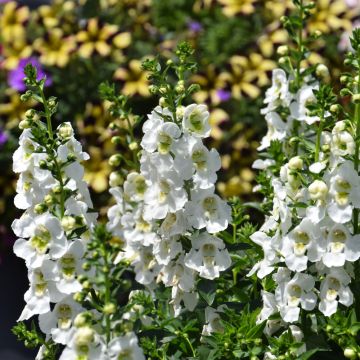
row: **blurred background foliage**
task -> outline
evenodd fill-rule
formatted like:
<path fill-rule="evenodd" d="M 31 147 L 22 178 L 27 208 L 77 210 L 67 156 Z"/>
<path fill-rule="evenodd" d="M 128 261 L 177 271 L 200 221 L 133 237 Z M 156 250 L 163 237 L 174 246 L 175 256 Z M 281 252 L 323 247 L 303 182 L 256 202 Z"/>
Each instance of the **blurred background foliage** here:
<path fill-rule="evenodd" d="M 0 168 L 0 246 L 4 251 L 13 242 L 10 225 L 14 216 L 13 196 L 15 189 L 15 178 L 11 170 L 12 153 L 17 146 L 19 131 L 17 126 L 29 105 L 21 103 L 20 95 L 24 88 L 22 81 L 24 65 L 29 61 L 35 65 L 40 73 L 47 76 L 47 92 L 59 98 L 60 103 L 57 122 L 71 121 L 91 158 L 86 164 L 86 178 L 94 194 L 95 204 L 104 214 L 108 202 L 107 187 L 110 168 L 108 158 L 116 149 L 110 140 L 112 135 L 109 125 L 112 120 L 107 113 L 108 104 L 100 100 L 97 86 L 105 80 L 114 81 L 120 92 L 129 96 L 133 111 L 144 116 L 157 104 L 148 91 L 147 74 L 141 70 L 141 60 L 160 54 L 168 58 L 179 41 L 187 40 L 194 46 L 198 70 L 190 81 L 200 84 L 201 90 L 194 94 L 194 101 L 209 104 L 213 129 L 211 143 L 221 154 L 223 167 L 217 189 L 225 197 L 236 195 L 245 200 L 253 200 L 252 187 L 255 175 L 251 168 L 259 141 L 265 130 L 265 122 L 260 114 L 263 93 L 270 80 L 272 70 L 276 65 L 276 48 L 288 41 L 286 32 L 281 28 L 280 18 L 291 11 L 293 3 L 289 0 L 94 0 L 14 1 L 0 0 Z M 316 41 L 307 61 L 311 64 L 325 63 L 336 76 L 341 70 L 341 53 L 349 50 L 348 33 L 359 20 L 359 0 L 317 0 L 314 12 L 307 31 L 312 32 L 320 30 L 324 36 Z M 117 150 L 127 151 L 119 144 Z"/>

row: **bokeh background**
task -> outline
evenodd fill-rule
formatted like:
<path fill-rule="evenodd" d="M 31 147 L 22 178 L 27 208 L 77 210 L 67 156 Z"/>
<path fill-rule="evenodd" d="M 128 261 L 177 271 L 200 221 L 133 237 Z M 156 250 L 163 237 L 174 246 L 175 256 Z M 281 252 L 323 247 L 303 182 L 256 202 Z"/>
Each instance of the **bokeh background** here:
<path fill-rule="evenodd" d="M 29 61 L 38 68 L 39 73 L 47 76 L 47 93 L 59 98 L 59 109 L 56 121 L 72 121 L 78 136 L 92 159 L 86 163 L 86 179 L 90 184 L 96 206 L 104 215 L 109 199 L 107 192 L 108 177 L 111 171 L 107 159 L 116 149 L 110 140 L 113 135 L 107 127 L 112 120 L 107 113 L 108 104 L 100 100 L 97 88 L 100 83 L 106 80 L 115 82 L 120 92 L 129 96 L 133 111 L 144 116 L 158 103 L 148 92 L 147 74 L 140 69 L 142 59 L 160 55 L 168 59 L 179 41 L 187 40 L 194 46 L 198 69 L 190 81 L 200 84 L 201 90 L 193 96 L 193 101 L 207 104 L 211 112 L 212 134 L 211 145 L 217 148 L 222 158 L 222 168 L 218 185 L 218 192 L 225 197 L 236 195 L 247 201 L 255 200 L 251 189 L 256 177 L 251 167 L 259 140 L 266 130 L 264 121 L 260 114 L 263 94 L 271 78 L 271 71 L 276 65 L 276 48 L 288 41 L 287 34 L 281 27 L 280 17 L 292 11 L 292 0 L 94 0 L 14 1 L 0 0 L 0 257 L 0 282 L 2 293 L 0 304 L 0 359 L 9 360 L 33 358 L 30 352 L 14 353 L 16 344 L 9 330 L 21 311 L 23 294 L 26 287 L 26 273 L 23 264 L 11 254 L 14 239 L 10 226 L 17 214 L 13 205 L 13 199 L 16 179 L 11 169 L 12 154 L 17 146 L 18 124 L 31 104 L 20 102 L 20 94 L 24 91 L 23 68 Z M 349 50 L 348 32 L 359 23 L 360 0 L 317 0 L 313 15 L 306 30 L 310 33 L 320 29 L 323 36 L 312 45 L 308 60 L 308 64 L 325 63 L 336 77 L 342 70 L 343 53 Z"/>

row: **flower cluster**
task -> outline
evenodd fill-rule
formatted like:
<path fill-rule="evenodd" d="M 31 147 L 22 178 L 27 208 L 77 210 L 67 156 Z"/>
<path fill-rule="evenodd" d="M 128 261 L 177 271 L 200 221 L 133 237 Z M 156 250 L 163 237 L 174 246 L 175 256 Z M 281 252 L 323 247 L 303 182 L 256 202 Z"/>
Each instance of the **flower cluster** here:
<path fill-rule="evenodd" d="M 124 247 L 117 257 L 116 262 L 127 260 L 134 266 L 137 281 L 151 289 L 159 281 L 168 287 L 172 287 L 172 301 L 176 315 L 180 313 L 182 300 L 187 309 L 193 310 L 198 299 L 195 290 L 196 274 L 207 279 L 214 279 L 219 277 L 220 272 L 228 268 L 231 262 L 229 255 L 222 240 L 217 237 L 216 233 L 226 229 L 231 218 L 231 209 L 215 192 L 216 173 L 220 168 L 220 157 L 215 149 L 208 150 L 202 139 L 210 135 L 209 114 L 205 105 L 192 104 L 185 107 L 179 107 L 175 113 L 167 107 L 157 106 L 149 115 L 143 126 L 144 135 L 141 142 L 140 172 L 129 172 L 122 188 L 115 186 L 110 190 L 117 203 L 108 212 L 109 221 L 108 228 L 112 233 L 125 241 Z"/>
<path fill-rule="evenodd" d="M 358 130 L 356 123 L 346 114 L 344 120 L 340 120 L 341 110 L 330 87 L 319 81 L 329 76 L 325 65 L 318 65 L 313 75 L 304 68 L 295 73 L 274 69 L 272 85 L 266 92 L 265 105 L 262 111 L 268 126 L 268 131 L 261 143 L 259 151 L 268 150 L 266 159 L 256 160 L 254 167 L 262 170 L 268 179 L 259 184 L 258 190 L 262 191 L 267 184 L 272 190 L 272 194 L 267 193 L 265 201 L 271 204 L 266 220 L 261 229 L 252 235 L 251 239 L 262 248 L 264 257 L 252 270 L 249 275 L 256 273 L 259 278 L 271 277 L 274 285 L 262 292 L 264 306 L 258 321 L 268 320 L 268 333 L 272 333 L 287 323 L 299 322 L 301 310 L 310 311 L 318 309 L 326 318 L 336 313 L 340 304 L 350 307 L 355 299 L 349 285 L 355 276 L 354 264 L 360 257 L 360 237 L 358 229 L 358 211 L 360 207 L 359 188 L 359 159 Z M 352 89 L 345 89 L 342 93 L 351 91 L 354 100 L 358 91 L 358 79 L 347 77 L 343 81 Z M 280 313 L 281 321 L 267 319 L 275 313 Z M 359 121 L 357 114 L 354 121 Z M 355 31 L 354 38 L 359 36 Z M 357 42 L 352 38 L 353 45 Z"/>

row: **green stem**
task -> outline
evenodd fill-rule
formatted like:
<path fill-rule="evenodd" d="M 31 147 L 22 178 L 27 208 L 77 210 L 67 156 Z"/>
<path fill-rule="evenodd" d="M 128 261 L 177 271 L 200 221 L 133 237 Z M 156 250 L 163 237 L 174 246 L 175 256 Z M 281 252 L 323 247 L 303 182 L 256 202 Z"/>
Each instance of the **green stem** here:
<path fill-rule="evenodd" d="M 301 67 L 300 67 L 302 59 L 303 56 L 302 56 L 301 56 L 296 65 L 296 71 L 295 75 L 296 87 L 299 88 L 300 86 L 301 72 L 300 74 Z M 297 41 L 298 49 L 301 53 L 303 55 L 303 27 L 302 25 L 299 30 L 298 37 Z M 303 25 L 304 16 L 303 5 L 303 0 L 301 0 L 299 6 L 300 17 L 301 23 Z"/>
<path fill-rule="evenodd" d="M 110 287 L 111 285 L 108 271 L 109 269 L 108 255 L 106 250 L 106 246 L 107 245 L 103 244 L 104 260 L 104 264 L 107 271 L 104 272 L 104 276 L 105 294 L 105 299 L 104 303 L 105 305 L 110 303 L 111 299 L 111 291 Z M 105 326 L 106 338 L 106 342 L 109 343 L 111 338 L 111 325 L 110 314 L 105 314 Z"/>
<path fill-rule="evenodd" d="M 47 121 L 47 126 L 50 139 L 53 140 L 53 135 L 51 119 L 51 115 L 47 102 L 44 92 L 41 86 L 39 86 L 39 92 L 41 97 L 45 112 L 45 116 Z"/>
<path fill-rule="evenodd" d="M 183 334 L 183 336 L 189 345 L 190 348 L 192 352 L 193 357 L 196 358 L 196 354 L 194 349 L 188 336 L 186 335 L 188 334 Z"/>
<path fill-rule="evenodd" d="M 324 113 L 323 111 L 320 117 L 320 122 L 317 131 L 316 141 L 315 154 L 315 162 L 318 162 L 319 160 L 320 150 L 321 140 L 321 136 L 323 128 L 324 120 Z"/>

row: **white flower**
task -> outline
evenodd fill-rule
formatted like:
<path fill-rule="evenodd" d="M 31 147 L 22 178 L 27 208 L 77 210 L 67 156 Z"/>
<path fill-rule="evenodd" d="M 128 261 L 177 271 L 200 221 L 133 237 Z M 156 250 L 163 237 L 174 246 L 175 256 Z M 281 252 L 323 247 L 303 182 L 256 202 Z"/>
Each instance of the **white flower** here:
<path fill-rule="evenodd" d="M 67 246 L 67 241 L 60 223 L 57 218 L 47 213 L 33 218 L 26 231 L 24 232 L 31 238 L 27 240 L 21 238 L 16 241 L 14 245 L 14 253 L 19 257 L 25 259 L 27 266 L 31 268 L 36 268 L 41 266 L 43 262 L 48 256 L 52 259 L 58 259 L 66 252 Z"/>
<path fill-rule="evenodd" d="M 182 308 L 181 303 L 183 303 L 186 309 L 190 311 L 194 310 L 197 304 L 198 300 L 198 294 L 195 292 L 184 292 L 177 286 L 176 286 L 172 288 L 172 299 L 169 303 L 173 305 L 175 318 L 176 317 L 181 313 Z"/>
<path fill-rule="evenodd" d="M 126 241 L 130 244 L 135 245 L 139 245 L 148 246 L 154 244 L 158 236 L 156 233 L 156 224 L 150 220 L 148 221 L 144 219 L 144 212 L 143 207 L 141 204 L 131 212 L 126 212 L 121 218 L 122 231 L 122 235 Z"/>
<path fill-rule="evenodd" d="M 345 131 L 335 132 L 333 131 L 331 147 L 331 151 L 333 155 L 340 156 L 353 155 L 355 151 L 355 142 L 352 136 L 349 132 Z"/>
<path fill-rule="evenodd" d="M 119 337 L 115 338 L 110 341 L 108 345 L 108 351 L 109 359 L 117 360 L 121 359 L 126 360 L 146 360 L 142 350 L 138 345 L 138 340 L 136 334 L 131 332 Z"/>
<path fill-rule="evenodd" d="M 210 233 L 215 233 L 226 229 L 231 218 L 231 210 L 230 206 L 217 195 L 214 192 L 214 187 L 207 189 L 196 189 L 191 192 L 191 200 L 187 203 L 185 208 L 189 223 L 191 225 L 196 229 L 201 229 L 206 227 L 206 230 Z"/>
<path fill-rule="evenodd" d="M 249 272 L 248 276 L 252 276 L 256 271 L 259 278 L 263 278 L 274 270 L 274 266 L 279 260 L 279 258 L 276 250 L 280 244 L 279 231 L 272 237 L 268 236 L 265 232 L 261 231 L 257 231 L 250 236 L 250 238 L 253 242 L 262 247 L 264 255 L 264 259 L 254 265 L 253 269 Z"/>
<path fill-rule="evenodd" d="M 331 176 L 329 192 L 332 197 L 332 201 L 328 206 L 327 210 L 330 217 L 334 222 L 341 223 L 345 223 L 351 220 L 353 207 L 360 208 L 360 178 L 354 169 L 351 161 L 346 161 L 337 168 Z"/>
<path fill-rule="evenodd" d="M 77 278 L 77 276 L 83 273 L 82 266 L 82 259 L 84 252 L 84 246 L 80 240 L 76 240 L 70 243 L 66 252 L 61 258 L 56 261 L 45 260 L 43 266 L 43 271 L 45 280 L 51 280 L 55 282 L 57 288 L 61 293 L 70 294 L 81 291 L 82 287 Z"/>
<path fill-rule="evenodd" d="M 30 129 L 25 129 L 20 136 L 19 141 L 19 145 L 18 149 L 14 152 L 13 157 L 13 171 L 16 173 L 27 171 L 33 171 L 35 167 L 39 167 L 39 161 L 47 159 L 47 154 L 39 152 L 34 151 L 40 146 L 32 140 L 32 134 Z"/>
<path fill-rule="evenodd" d="M 231 264 L 231 258 L 222 240 L 206 233 L 202 233 L 197 236 L 193 235 L 191 239 L 192 247 L 189 253 L 185 257 L 184 261 L 186 266 L 198 272 L 201 277 L 209 279 L 214 279 L 220 276 L 220 271 L 226 270 Z"/>
<path fill-rule="evenodd" d="M 200 105 L 195 104 L 191 104 L 184 109 L 182 124 L 184 131 L 189 133 L 196 137 L 207 137 L 210 135 L 211 129 L 209 122 L 209 113 L 206 106 L 202 104 Z"/>
<path fill-rule="evenodd" d="M 329 229 L 326 228 L 327 236 L 327 241 L 325 253 L 323 255 L 322 260 L 324 264 L 328 267 L 337 267 L 344 266 L 345 261 L 349 261 L 353 262 L 359 259 L 360 255 L 360 235 L 356 235 L 352 236 L 349 231 L 348 228 L 341 224 L 335 224 Z"/>
<path fill-rule="evenodd" d="M 203 188 L 205 189 L 211 187 L 216 182 L 217 178 L 216 172 L 221 168 L 221 161 L 218 152 L 214 149 L 208 150 L 203 144 L 201 139 L 190 136 L 184 136 L 178 144 L 175 154 L 174 165 L 176 170 L 184 179 L 189 180 L 193 175 L 193 181 L 199 188 Z"/>
<path fill-rule="evenodd" d="M 291 98 L 291 94 L 288 88 L 288 82 L 286 74 L 284 70 L 280 69 L 274 69 L 272 73 L 272 86 L 266 90 L 264 102 L 267 106 L 263 109 L 261 111 L 262 114 L 266 114 L 274 110 L 280 106 L 288 106 L 290 102 Z"/>
<path fill-rule="evenodd" d="M 194 271 L 188 268 L 184 263 L 184 256 L 183 254 L 176 260 L 171 262 L 162 268 L 160 273 L 161 279 L 165 286 L 179 287 L 180 290 L 184 292 L 191 292 L 194 288 L 195 280 L 194 275 Z"/>
<path fill-rule="evenodd" d="M 300 88 L 296 96 L 296 100 L 290 104 L 291 117 L 299 121 L 303 121 L 310 125 L 316 122 L 320 121 L 320 118 L 316 116 L 310 116 L 309 111 L 306 106 L 310 104 L 311 102 L 315 102 L 316 100 L 313 90 L 318 90 L 318 84 L 314 85 L 305 85 Z"/>
<path fill-rule="evenodd" d="M 281 252 L 286 264 L 290 270 L 300 272 L 306 270 L 308 260 L 315 262 L 321 259 L 322 252 L 319 243 L 322 239 L 321 233 L 318 226 L 313 223 L 310 219 L 304 218 L 299 225 L 294 228 L 288 235 L 284 237 Z"/>
<path fill-rule="evenodd" d="M 39 325 L 42 332 L 48 335 L 51 334 L 53 340 L 57 343 L 65 345 L 70 341 L 71 328 L 74 320 L 77 315 L 84 310 L 78 303 L 73 300 L 72 296 L 68 296 L 59 302 L 54 306 L 53 310 L 47 313 L 39 315 Z"/>
<path fill-rule="evenodd" d="M 124 193 L 129 200 L 131 201 L 135 201 L 135 202 L 143 200 L 145 191 L 146 191 L 146 181 L 144 176 L 136 172 L 131 172 L 133 173 L 128 174 L 126 181 L 124 183 Z"/>
<path fill-rule="evenodd" d="M 160 154 L 164 155 L 169 153 L 173 148 L 174 144 L 174 140 L 180 137 L 181 133 L 180 129 L 175 123 L 169 122 L 164 122 L 161 120 L 154 122 L 153 120 L 149 120 L 144 123 L 143 127 L 144 135 L 141 142 L 141 145 L 146 151 L 151 153 L 157 150 Z"/>
<path fill-rule="evenodd" d="M 183 208 L 183 207 L 187 201 L 187 194 L 183 187 L 183 182 L 179 177 L 175 171 L 169 171 L 159 175 L 159 177 L 154 181 L 148 181 L 148 187 L 144 195 L 144 201 L 145 205 L 144 210 L 144 217 L 146 220 L 157 219 L 164 219 L 169 211 L 173 213 Z"/>
<path fill-rule="evenodd" d="M 261 151 L 269 147 L 272 141 L 275 140 L 282 140 L 286 137 L 287 129 L 287 125 L 276 112 L 270 112 L 265 115 L 265 118 L 267 125 L 268 130 L 266 135 L 262 138 L 260 146 L 256 150 Z"/>
<path fill-rule="evenodd" d="M 168 213 L 164 220 L 163 220 L 159 229 L 159 234 L 163 236 L 168 236 L 166 237 L 183 234 L 186 230 L 188 225 L 186 217 L 183 209 L 180 210 L 174 213 Z"/>
<path fill-rule="evenodd" d="M 155 242 L 153 248 L 153 252 L 157 261 L 161 265 L 166 265 L 179 254 L 182 250 L 182 246 L 178 236 L 167 238 L 158 238 Z"/>
<path fill-rule="evenodd" d="M 106 348 L 103 340 L 97 335 L 93 329 L 87 326 L 84 326 L 77 329 L 73 327 L 71 330 L 70 341 L 65 348 L 60 356 L 59 360 L 77 360 L 81 359 L 92 360 L 108 360 L 108 356 L 106 354 Z"/>
<path fill-rule="evenodd" d="M 331 268 L 325 279 L 322 282 L 320 288 L 320 296 L 321 300 L 319 304 L 319 310 L 326 316 L 330 316 L 336 312 L 338 304 L 338 302 L 346 306 L 350 306 L 353 302 L 353 294 L 348 286 L 351 280 L 350 276 L 346 272 L 343 268 Z"/>
<path fill-rule="evenodd" d="M 58 291 L 54 282 L 50 281 L 45 281 L 42 267 L 37 268 L 29 270 L 28 276 L 30 281 L 30 287 L 25 294 L 24 297 L 26 304 L 18 320 L 19 321 L 26 320 L 30 318 L 34 315 L 46 313 L 50 311 L 50 302 L 58 302 L 65 296 Z"/>
<path fill-rule="evenodd" d="M 299 306 L 308 311 L 313 310 L 316 304 L 316 296 L 313 290 L 315 283 L 314 279 L 311 275 L 300 273 L 296 273 L 294 277 L 290 279 L 289 269 L 281 268 L 274 276 L 274 280 L 279 284 L 275 291 L 275 298 L 280 310 L 280 314 L 284 321 L 289 322 L 295 322 L 299 319 L 300 310 Z"/>
<path fill-rule="evenodd" d="M 224 312 L 224 308 L 226 308 L 226 305 L 221 305 L 216 309 L 209 307 L 209 306 L 205 308 L 205 325 L 203 326 L 202 335 L 208 336 L 212 334 L 213 333 L 223 333 L 224 331 L 224 326 L 221 321 L 221 317 L 219 313 L 220 313 Z"/>

